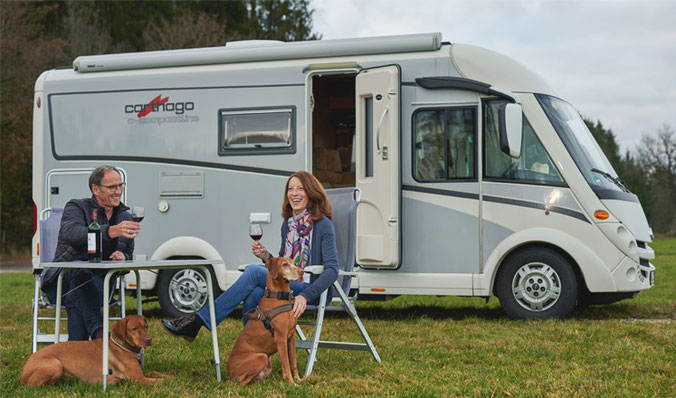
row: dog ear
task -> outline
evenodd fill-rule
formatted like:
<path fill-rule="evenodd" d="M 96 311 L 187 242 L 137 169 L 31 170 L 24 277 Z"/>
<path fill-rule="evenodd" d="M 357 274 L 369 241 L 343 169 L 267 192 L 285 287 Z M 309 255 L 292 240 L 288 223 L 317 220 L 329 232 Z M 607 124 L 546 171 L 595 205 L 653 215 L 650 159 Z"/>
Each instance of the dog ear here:
<path fill-rule="evenodd" d="M 266 262 L 266 266 L 268 269 L 268 271 L 273 279 L 275 279 L 278 277 L 278 273 L 279 269 L 278 265 L 280 258 L 271 258 Z"/>
<path fill-rule="evenodd" d="M 126 334 L 128 319 L 127 317 L 121 319 L 114 324 L 112 328 L 112 332 L 113 336 L 118 337 L 121 341 L 126 341 Z"/>

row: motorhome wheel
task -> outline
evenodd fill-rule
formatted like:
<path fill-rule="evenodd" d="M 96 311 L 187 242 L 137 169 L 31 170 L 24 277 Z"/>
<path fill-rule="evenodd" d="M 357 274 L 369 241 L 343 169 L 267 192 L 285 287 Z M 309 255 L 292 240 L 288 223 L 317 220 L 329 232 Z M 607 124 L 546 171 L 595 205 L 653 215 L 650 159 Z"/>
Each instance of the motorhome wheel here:
<path fill-rule="evenodd" d="M 577 279 L 568 261 L 562 256 L 554 251 L 543 248 L 531 248 L 516 253 L 508 258 L 503 264 L 498 274 L 496 282 L 496 293 L 504 309 L 511 318 L 518 319 L 528 319 L 558 317 L 565 318 L 575 306 L 577 294 Z"/>
<path fill-rule="evenodd" d="M 187 269 L 174 269 L 161 272 L 158 278 L 158 285 L 157 289 L 158 299 L 163 313 L 169 317 L 175 318 L 198 311 L 206 305 L 208 300 L 207 285 L 207 279 L 201 270 L 189 268 Z M 213 270 L 209 267 L 212 279 L 215 298 L 222 292 L 218 288 L 215 276 Z"/>

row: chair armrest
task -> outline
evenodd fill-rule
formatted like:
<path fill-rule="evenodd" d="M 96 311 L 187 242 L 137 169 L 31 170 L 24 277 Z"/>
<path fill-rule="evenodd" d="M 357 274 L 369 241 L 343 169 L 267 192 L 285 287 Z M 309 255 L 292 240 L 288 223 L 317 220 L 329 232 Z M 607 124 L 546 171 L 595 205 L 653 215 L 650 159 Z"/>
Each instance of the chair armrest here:
<path fill-rule="evenodd" d="M 311 265 L 313 266 L 308 266 L 304 268 L 304 272 L 310 273 L 311 274 L 318 275 L 322 273 L 324 269 L 324 266 L 318 265 Z"/>

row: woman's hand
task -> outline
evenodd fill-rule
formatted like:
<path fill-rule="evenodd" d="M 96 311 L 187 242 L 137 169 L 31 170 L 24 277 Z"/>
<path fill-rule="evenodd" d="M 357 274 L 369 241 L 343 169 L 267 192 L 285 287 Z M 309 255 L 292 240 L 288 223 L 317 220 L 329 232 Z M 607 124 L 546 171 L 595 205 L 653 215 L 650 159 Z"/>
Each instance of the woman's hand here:
<path fill-rule="evenodd" d="M 307 299 L 304 297 L 299 295 L 299 296 L 294 297 L 293 309 L 294 317 L 297 319 L 303 314 L 306 308 L 307 304 Z"/>
<path fill-rule="evenodd" d="M 252 253 L 258 258 L 264 261 L 267 261 L 271 256 L 268 251 L 260 242 L 260 241 L 257 240 L 252 243 Z"/>

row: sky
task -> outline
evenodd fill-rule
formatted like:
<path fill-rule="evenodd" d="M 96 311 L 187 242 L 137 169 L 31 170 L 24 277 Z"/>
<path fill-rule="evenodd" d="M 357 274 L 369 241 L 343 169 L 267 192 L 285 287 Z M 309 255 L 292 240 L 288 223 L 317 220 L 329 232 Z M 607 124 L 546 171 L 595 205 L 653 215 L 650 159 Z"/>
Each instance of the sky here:
<path fill-rule="evenodd" d="M 444 41 L 476 45 L 507 55 L 539 74 L 586 118 L 595 121 L 600 120 L 604 127 L 613 131 L 622 153 L 634 149 L 643 134 L 654 134 L 666 123 L 676 130 L 676 0 L 539 0 L 312 0 L 314 31 L 321 34 L 323 39 L 335 39 L 434 32 L 441 32 Z"/>

